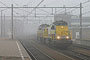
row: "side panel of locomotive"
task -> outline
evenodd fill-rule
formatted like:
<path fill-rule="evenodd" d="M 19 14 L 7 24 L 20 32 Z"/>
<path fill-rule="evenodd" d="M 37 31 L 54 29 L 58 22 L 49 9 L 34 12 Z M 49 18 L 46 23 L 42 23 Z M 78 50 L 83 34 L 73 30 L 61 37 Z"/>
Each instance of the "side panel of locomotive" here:
<path fill-rule="evenodd" d="M 47 27 L 50 25 L 47 24 L 43 24 L 39 26 L 40 30 L 39 28 L 37 32 L 37 37 L 39 41 L 40 39 L 40 42 L 45 43 L 45 40 L 48 39 L 48 31 Z"/>

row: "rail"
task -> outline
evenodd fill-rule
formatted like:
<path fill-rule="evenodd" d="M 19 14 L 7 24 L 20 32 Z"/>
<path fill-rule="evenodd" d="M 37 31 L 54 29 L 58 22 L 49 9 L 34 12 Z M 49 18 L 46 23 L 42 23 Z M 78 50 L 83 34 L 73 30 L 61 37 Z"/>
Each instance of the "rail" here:
<path fill-rule="evenodd" d="M 47 60 L 55 60 L 53 58 L 48 55 L 44 53 L 40 50 L 34 46 L 30 44 L 29 43 L 28 49 L 26 46 L 28 45 L 23 44 L 24 43 L 20 41 L 26 50 L 32 59 L 33 60 L 44 60 L 42 59 Z"/>
<path fill-rule="evenodd" d="M 37 60 L 34 56 L 25 46 L 22 42 L 22 41 L 19 40 L 22 45 L 25 49 L 31 58 L 33 60 Z"/>

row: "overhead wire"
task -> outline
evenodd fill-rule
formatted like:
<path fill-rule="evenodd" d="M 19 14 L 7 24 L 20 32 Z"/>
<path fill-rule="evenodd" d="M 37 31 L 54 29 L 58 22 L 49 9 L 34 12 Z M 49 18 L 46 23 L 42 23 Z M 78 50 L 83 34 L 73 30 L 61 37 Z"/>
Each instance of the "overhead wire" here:
<path fill-rule="evenodd" d="M 5 7 L 9 7 L 7 5 L 0 1 L 0 3 L 4 5 Z M 9 9 L 7 8 L 6 8 L 1 11 L 7 10 Z"/>
<path fill-rule="evenodd" d="M 31 12 L 21 9 L 17 9 L 19 10 L 30 13 Z M 16 4 L 15 2 L 16 1 L 11 0 L 14 4 L 18 6 L 17 2 Z M 15 11 L 13 12 L 20 15 L 22 14 L 20 14 Z"/>
<path fill-rule="evenodd" d="M 7 7 L 9 7 L 7 5 L 0 1 L 0 3 Z"/>
<path fill-rule="evenodd" d="M 0 3 L 4 5 L 5 7 L 9 7 L 7 5 L 0 1 Z M 15 11 L 13 12 L 17 14 L 17 12 Z M 23 10 L 23 11 L 28 12 L 28 11 Z M 3 10 L 9 9 L 7 8 Z M 21 10 L 20 8 L 19 10 Z M 20 13 L 19 15 L 21 15 Z M 15 3 L 14 2 L 14 4 L 15 4 Z"/>
<path fill-rule="evenodd" d="M 81 13 L 84 15 L 89 14 L 90 12 L 89 10 L 88 12 Z"/>
<path fill-rule="evenodd" d="M 51 14 L 51 13 L 46 11 L 42 9 L 38 9 L 49 14 Z M 16 9 L 19 10 L 30 13 L 30 11 L 28 11 L 21 9 Z M 32 14 L 34 14 L 33 12 Z"/>
<path fill-rule="evenodd" d="M 83 4 L 90 2 L 89 0 L 82 3 Z M 71 11 L 71 12 L 77 9 L 73 8 Z M 79 4 L 77 5 L 73 6 L 75 7 L 81 5 Z M 56 11 L 57 12 L 60 10 Z M 63 12 L 65 11 L 60 11 Z M 69 8 L 68 10 L 70 10 Z M 88 13 L 88 12 L 87 11 L 87 13 Z M 47 17 L 47 16 L 46 15 L 46 17 Z"/>
<path fill-rule="evenodd" d="M 74 8 L 72 9 L 67 9 L 67 11 L 70 10 L 71 12 L 76 10 L 78 8 Z M 89 2 L 90 2 L 89 0 L 84 2 L 81 4 L 85 4 Z M 78 5 L 72 6 L 75 7 L 80 6 L 80 4 L 76 4 Z M 62 12 L 58 12 L 61 13 L 65 11 L 60 11 Z"/>
<path fill-rule="evenodd" d="M 34 7 L 28 15 L 27 13 L 27 16 L 30 15 L 41 3 L 45 0 L 43 0 L 39 2 L 39 5 L 38 3 L 35 9 Z"/>
<path fill-rule="evenodd" d="M 7 5 L 0 1 L 0 3 L 4 5 L 5 7 L 9 7 Z M 8 8 L 4 9 L 3 8 L 3 12 L 5 10 L 8 10 Z M 17 14 L 17 12 L 15 11 L 13 12 Z M 20 13 L 19 15 L 21 15 Z"/>
<path fill-rule="evenodd" d="M 81 4 L 85 4 L 89 2 L 90 2 L 89 0 L 84 2 Z M 69 11 L 71 11 L 72 12 L 76 10 L 75 8 Z M 75 6 L 80 6 L 80 4 L 79 4 Z M 83 8 L 84 8 L 84 7 L 83 6 Z"/>
<path fill-rule="evenodd" d="M 31 11 L 31 12 L 20 9 L 18 9 L 29 13 L 28 15 L 32 13 L 34 9 Z M 0 3 L 7 7 L 9 7 L 7 5 L 0 1 Z M 43 0 L 35 7 L 37 8 L 44 0 Z M 89 0 L 82 3 L 83 4 L 90 2 Z M 46 11 L 45 11 L 41 9 L 39 9 L 47 13 L 50 13 Z M 74 10 L 70 10 L 73 11 L 77 9 L 72 9 Z M 89 12 L 84 12 L 86 13 L 82 13 L 85 14 Z M 77 4 L 75 7 L 78 6 Z M 15 2 L 14 4 L 16 4 Z M 14 0 L 12 0 L 12 1 L 13 1 Z M 69 9 L 68 8 L 68 10 L 69 10 Z"/>
<path fill-rule="evenodd" d="M 49 14 L 51 14 L 51 13 L 46 11 L 42 9 L 38 9 Z"/>
<path fill-rule="evenodd" d="M 7 5 L 0 1 L 0 3 L 4 5 L 5 7 L 9 7 Z M 7 10 L 9 9 L 6 8 L 1 11 Z"/>
<path fill-rule="evenodd" d="M 30 12 L 22 9 L 18 9 L 16 10 L 20 10 L 24 12 L 30 13 Z M 33 12 L 32 14 L 34 14 Z"/>

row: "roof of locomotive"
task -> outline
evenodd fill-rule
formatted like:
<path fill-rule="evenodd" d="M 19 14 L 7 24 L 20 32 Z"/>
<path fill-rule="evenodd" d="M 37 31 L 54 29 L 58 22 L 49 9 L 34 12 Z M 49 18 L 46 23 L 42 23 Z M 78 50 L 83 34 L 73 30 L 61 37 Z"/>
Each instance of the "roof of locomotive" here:
<path fill-rule="evenodd" d="M 46 24 L 42 24 L 42 25 L 39 26 L 41 27 L 48 27 L 50 25 Z"/>
<path fill-rule="evenodd" d="M 55 25 L 67 25 L 69 24 L 65 21 L 56 21 L 52 23 Z"/>
<path fill-rule="evenodd" d="M 39 27 L 39 29 L 42 29 L 46 27 L 50 27 L 49 26 L 48 24 L 41 24 Z"/>

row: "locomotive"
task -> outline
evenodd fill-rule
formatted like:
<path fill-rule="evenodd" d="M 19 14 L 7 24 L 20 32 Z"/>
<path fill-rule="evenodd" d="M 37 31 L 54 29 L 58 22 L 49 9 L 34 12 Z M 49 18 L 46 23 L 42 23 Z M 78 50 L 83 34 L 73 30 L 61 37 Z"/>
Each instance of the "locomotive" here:
<path fill-rule="evenodd" d="M 69 31 L 67 22 L 63 21 L 56 21 L 54 22 L 53 23 L 49 25 L 47 24 L 43 24 L 39 26 L 37 33 L 37 40 L 38 40 L 42 43 L 48 44 L 53 46 L 61 48 L 65 48 L 69 47 L 72 43 L 72 39 L 71 41 L 72 37 L 71 31 Z"/>

